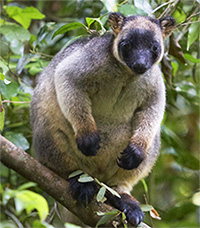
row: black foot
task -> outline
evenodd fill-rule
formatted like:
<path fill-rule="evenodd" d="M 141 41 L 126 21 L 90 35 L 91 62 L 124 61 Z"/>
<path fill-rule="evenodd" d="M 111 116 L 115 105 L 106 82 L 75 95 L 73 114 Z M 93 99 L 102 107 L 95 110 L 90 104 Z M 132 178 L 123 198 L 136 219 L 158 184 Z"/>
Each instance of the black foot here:
<path fill-rule="evenodd" d="M 118 162 L 118 166 L 124 169 L 129 170 L 136 168 L 137 168 L 144 159 L 145 158 L 145 154 L 143 150 L 140 148 L 132 144 L 129 144 L 123 152 L 122 151 L 121 156 L 122 157 L 118 158 L 117 164 Z"/>
<path fill-rule="evenodd" d="M 100 138 L 98 133 L 97 132 L 77 138 L 76 141 L 78 148 L 84 155 L 89 156 L 95 156 L 97 152 L 97 151 L 100 147 L 99 145 L 100 141 Z"/>
<path fill-rule="evenodd" d="M 71 193 L 74 199 L 76 199 L 78 203 L 80 203 L 86 206 L 91 202 L 94 197 L 94 196 L 97 192 L 97 187 L 95 181 L 82 183 L 78 181 L 79 176 L 77 176 L 69 179 Z"/>
<path fill-rule="evenodd" d="M 108 198 L 107 202 L 105 202 L 112 206 L 125 213 L 127 221 L 136 227 L 141 223 L 144 217 L 144 216 L 143 212 L 142 212 L 138 202 L 132 197 L 129 195 L 125 193 L 119 195 L 121 195 L 121 198 L 119 198 L 110 194 L 105 196 Z"/>

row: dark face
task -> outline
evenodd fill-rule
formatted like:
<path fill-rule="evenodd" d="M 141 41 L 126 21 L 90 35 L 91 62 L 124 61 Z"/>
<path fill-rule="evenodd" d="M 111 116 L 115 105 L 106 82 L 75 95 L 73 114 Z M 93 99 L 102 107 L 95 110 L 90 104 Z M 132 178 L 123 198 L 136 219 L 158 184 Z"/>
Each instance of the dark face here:
<path fill-rule="evenodd" d="M 146 72 L 156 61 L 159 57 L 161 53 L 161 45 L 155 40 L 153 32 L 147 30 L 137 29 L 133 29 L 126 37 L 126 39 L 120 41 L 118 45 L 118 50 L 120 57 L 126 63 L 129 68 L 137 74 L 142 74 Z"/>

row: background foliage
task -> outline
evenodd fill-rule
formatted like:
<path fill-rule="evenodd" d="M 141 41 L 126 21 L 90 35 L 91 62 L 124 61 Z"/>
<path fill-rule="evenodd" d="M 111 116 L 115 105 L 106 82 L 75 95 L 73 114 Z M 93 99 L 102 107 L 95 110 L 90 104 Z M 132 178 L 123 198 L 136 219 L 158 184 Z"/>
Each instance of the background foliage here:
<path fill-rule="evenodd" d="M 165 63 L 162 67 L 165 78 L 167 90 L 167 103 L 166 112 L 162 127 L 162 143 L 161 154 L 150 176 L 134 187 L 134 196 L 143 203 L 147 203 L 154 206 L 162 217 L 161 221 L 154 220 L 146 213 L 145 222 L 153 227 L 199 227 L 199 209 L 200 201 L 199 182 L 199 108 L 199 79 L 200 72 L 199 28 L 199 16 L 200 2 L 192 0 L 172 0 L 167 2 L 162 0 L 128 0 L 124 1 L 106 0 L 35 1 L 7 1 L 1 0 L 0 34 L 1 38 L 0 45 L 0 131 L 5 137 L 24 150 L 32 154 L 31 144 L 32 132 L 29 121 L 29 110 L 31 97 L 37 76 L 44 68 L 58 51 L 72 40 L 78 37 L 91 34 L 97 30 L 101 34 L 108 28 L 106 21 L 109 11 L 117 11 L 127 15 L 134 14 L 148 15 L 158 17 L 171 15 L 177 20 L 177 27 L 172 38 L 166 42 L 166 49 L 169 54 L 165 59 Z M 53 200 L 39 189 L 32 183 L 28 183 L 16 173 L 2 165 L 1 170 L 1 221 L 0 226 L 4 228 L 11 227 L 65 227 L 60 220 Z"/>

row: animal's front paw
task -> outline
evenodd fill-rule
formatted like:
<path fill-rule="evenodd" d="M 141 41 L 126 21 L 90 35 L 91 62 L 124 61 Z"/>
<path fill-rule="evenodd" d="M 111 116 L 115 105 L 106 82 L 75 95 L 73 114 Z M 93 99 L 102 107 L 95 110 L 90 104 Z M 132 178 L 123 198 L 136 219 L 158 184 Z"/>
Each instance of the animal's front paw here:
<path fill-rule="evenodd" d="M 78 137 L 76 140 L 77 146 L 78 148 L 84 155 L 89 156 L 95 156 L 97 152 L 97 151 L 100 147 L 99 142 L 100 144 L 100 138 L 98 133 L 97 132 L 93 132 L 95 133 L 88 134 L 81 137 Z"/>
<path fill-rule="evenodd" d="M 122 169 L 130 170 L 138 167 L 142 161 L 143 161 L 145 157 L 145 153 L 144 150 L 138 147 L 133 144 L 130 143 L 126 148 L 121 154 L 121 157 L 119 157 L 117 162 L 119 167 L 124 168 Z"/>

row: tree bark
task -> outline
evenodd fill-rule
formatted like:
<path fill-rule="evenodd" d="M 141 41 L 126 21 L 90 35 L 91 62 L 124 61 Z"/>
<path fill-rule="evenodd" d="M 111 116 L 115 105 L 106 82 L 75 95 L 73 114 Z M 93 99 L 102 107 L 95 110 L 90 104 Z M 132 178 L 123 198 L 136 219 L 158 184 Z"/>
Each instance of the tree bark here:
<path fill-rule="evenodd" d="M 72 197 L 70 193 L 69 184 L 66 180 L 62 178 L 50 170 L 28 154 L 21 149 L 16 146 L 9 141 L 7 139 L 0 135 L 0 159 L 3 164 L 8 167 L 16 171 L 16 172 L 30 181 L 36 182 L 40 188 L 73 213 L 82 221 L 86 224 L 90 226 L 94 227 L 100 218 L 96 212 L 100 211 L 103 212 L 107 212 L 113 209 L 109 206 L 101 203 L 99 205 L 94 199 L 89 206 L 85 207 L 77 204 L 75 200 Z M 112 227 L 112 221 L 103 225 L 107 227 Z"/>

